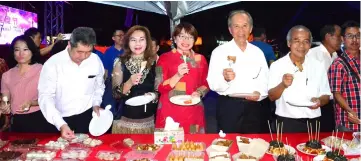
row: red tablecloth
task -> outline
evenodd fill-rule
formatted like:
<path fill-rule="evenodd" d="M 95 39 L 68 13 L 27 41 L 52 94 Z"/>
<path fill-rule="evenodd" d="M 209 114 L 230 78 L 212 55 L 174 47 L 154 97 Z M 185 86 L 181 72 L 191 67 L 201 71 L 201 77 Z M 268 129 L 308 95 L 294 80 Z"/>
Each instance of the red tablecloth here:
<path fill-rule="evenodd" d="M 117 141 L 121 141 L 126 138 L 131 138 L 137 143 L 153 143 L 153 135 L 126 135 L 112 134 L 108 134 L 99 137 L 96 139 L 101 139 L 104 143 L 100 146 L 96 147 L 92 149 L 92 153 L 90 155 L 86 160 L 89 161 L 97 160 L 95 157 L 99 150 L 114 150 L 109 145 Z M 12 140 L 20 138 L 36 138 L 40 139 L 39 143 L 44 144 L 51 140 L 56 140 L 60 135 L 48 134 L 20 134 L 4 133 L 0 133 L 0 138 L 4 140 Z M 185 136 L 185 140 L 191 141 L 204 142 L 208 147 L 214 139 L 218 138 L 218 134 L 190 134 Z M 289 144 L 296 149 L 296 145 L 306 142 L 308 139 L 307 133 L 301 133 L 297 134 L 283 134 L 284 141 L 287 136 Z M 271 139 L 269 134 L 227 134 L 226 139 L 236 140 L 236 136 L 241 136 L 253 138 L 261 138 L 269 142 Z M 158 153 L 155 157 L 158 161 L 165 161 L 167 157 L 171 150 L 171 145 L 165 145 Z M 238 148 L 235 142 L 232 146 L 229 151 L 231 155 L 238 153 Z M 313 156 L 306 155 L 298 151 L 297 152 L 305 161 L 312 160 Z M 266 154 L 260 161 L 273 161 L 272 156 Z M 324 138 L 331 135 L 331 133 L 320 133 L 320 139 Z M 345 133 L 344 139 L 352 139 L 352 133 Z M 122 155 L 123 156 L 132 149 L 124 149 Z M 350 158 L 356 158 L 360 156 L 358 156 L 347 157 Z M 122 156 L 121 160 L 126 160 Z M 205 160 L 209 160 L 208 159 L 207 155 Z M 339 138 L 341 135 L 339 132 Z M 274 133 L 274 137 L 276 136 Z"/>

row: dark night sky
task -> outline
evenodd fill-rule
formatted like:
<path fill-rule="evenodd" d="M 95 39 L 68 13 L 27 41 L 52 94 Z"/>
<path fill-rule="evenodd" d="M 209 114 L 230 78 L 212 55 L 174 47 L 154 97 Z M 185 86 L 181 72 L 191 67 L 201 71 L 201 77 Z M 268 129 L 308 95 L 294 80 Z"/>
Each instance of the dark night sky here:
<path fill-rule="evenodd" d="M 319 40 L 319 31 L 322 26 L 328 23 L 332 23 L 341 24 L 347 20 L 353 20 L 360 21 L 360 2 L 267 2 L 252 2 L 248 1 L 246 2 L 240 2 L 196 13 L 182 18 L 182 21 L 187 21 L 193 24 L 197 29 L 199 33 L 203 38 L 204 43 L 214 45 L 215 39 L 222 36 L 226 40 L 230 40 L 230 35 L 227 28 L 227 15 L 231 10 L 240 9 L 244 9 L 250 12 L 254 20 L 254 24 L 265 27 L 269 38 L 275 38 L 284 44 L 286 32 L 293 26 L 300 24 L 304 25 L 310 28 L 316 40 Z M 70 2 L 71 5 L 65 4 L 65 10 L 64 20 L 65 32 L 70 33 L 75 27 L 82 26 L 88 26 L 94 28 L 97 34 L 98 40 L 98 44 L 103 45 L 112 45 L 111 34 L 117 28 L 123 28 L 126 14 L 126 9 L 124 8 L 89 2 Z M 138 11 L 133 11 L 138 17 L 139 24 L 146 26 L 150 29 L 152 35 L 158 39 L 165 36 L 169 39 L 169 20 L 166 16 L 148 12 Z M 38 13 L 39 19 L 39 28 L 43 31 L 44 14 L 43 14 L 44 2 L 30 2 L 36 8 L 34 9 L 25 1 L 25 10 Z M 19 2 L 0 2 L 0 4 L 7 5 L 15 8 L 19 7 Z"/>

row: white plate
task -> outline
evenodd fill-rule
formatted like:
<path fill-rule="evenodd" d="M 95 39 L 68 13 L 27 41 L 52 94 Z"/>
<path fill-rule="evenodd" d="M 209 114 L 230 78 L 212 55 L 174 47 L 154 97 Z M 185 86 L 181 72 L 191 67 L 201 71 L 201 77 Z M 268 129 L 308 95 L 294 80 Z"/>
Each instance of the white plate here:
<path fill-rule="evenodd" d="M 284 145 L 285 147 L 289 152 L 289 154 L 295 154 L 296 152 L 296 151 L 293 147 L 288 145 Z M 271 153 L 270 154 L 268 150 L 265 152 L 270 155 L 274 155 Z M 277 155 L 276 154 L 276 156 L 277 156 Z"/>
<path fill-rule="evenodd" d="M 155 95 L 151 94 L 153 95 L 144 95 L 138 96 L 128 99 L 125 103 L 126 105 L 135 106 L 139 106 L 147 104 L 155 99 Z"/>
<path fill-rule="evenodd" d="M 316 103 L 306 100 L 288 100 L 287 103 L 293 106 L 302 107 L 310 107 L 316 105 Z"/>
<path fill-rule="evenodd" d="M 326 155 L 319 155 L 315 157 L 314 156 L 313 161 L 323 161 L 323 160 Z"/>
<path fill-rule="evenodd" d="M 104 110 L 100 110 L 100 116 L 96 116 L 98 115 L 93 111 L 92 116 L 93 114 L 93 117 L 89 125 L 89 130 L 90 134 L 94 136 L 98 136 L 102 135 L 111 127 L 113 120 L 113 115 L 111 111 L 110 112 L 111 105 L 107 105 L 105 109 Z"/>
<path fill-rule="evenodd" d="M 174 104 L 184 106 L 189 106 L 198 104 L 200 102 L 200 98 L 198 97 L 193 97 L 190 95 L 176 95 L 178 96 L 174 96 L 170 98 L 170 102 L 172 102 Z M 183 102 L 191 99 L 192 101 L 192 103 L 188 104 L 186 104 Z"/>
<path fill-rule="evenodd" d="M 304 148 L 306 143 L 301 143 L 299 144 L 298 144 L 296 148 L 298 149 L 296 150 L 298 150 L 302 153 L 309 155 L 315 156 L 318 154 L 312 154 L 304 152 L 303 149 Z M 327 147 L 329 146 L 322 145 L 322 149 L 325 149 L 326 154 L 328 151 L 331 151 L 331 148 Z"/>
<path fill-rule="evenodd" d="M 236 93 L 232 94 L 229 94 L 230 97 L 242 98 L 254 96 L 258 96 L 256 94 L 252 93 Z"/>

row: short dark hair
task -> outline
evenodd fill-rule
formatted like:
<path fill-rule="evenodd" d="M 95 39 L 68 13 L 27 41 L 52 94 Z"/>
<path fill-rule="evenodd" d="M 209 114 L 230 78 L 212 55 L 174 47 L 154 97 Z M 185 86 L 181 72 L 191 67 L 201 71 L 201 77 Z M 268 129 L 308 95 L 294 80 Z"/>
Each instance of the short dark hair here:
<path fill-rule="evenodd" d="M 159 45 L 159 41 L 153 37 L 151 37 L 151 40 L 154 41 L 157 46 Z"/>
<path fill-rule="evenodd" d="M 336 27 L 339 25 L 333 24 L 328 24 L 324 26 L 320 31 L 320 36 L 322 40 L 325 40 L 325 36 L 328 34 L 334 35 L 336 31 Z"/>
<path fill-rule="evenodd" d="M 40 30 L 39 30 L 36 28 L 32 27 L 28 29 L 24 32 L 25 37 L 26 36 L 31 37 L 35 37 L 36 34 L 40 33 L 41 34 Z"/>
<path fill-rule="evenodd" d="M 50 53 L 52 54 L 56 54 L 66 49 L 66 48 L 68 44 L 69 40 L 61 40 L 56 43 L 54 45 Z"/>
<path fill-rule="evenodd" d="M 341 35 L 344 36 L 345 34 L 346 29 L 354 27 L 356 28 L 360 28 L 360 24 L 358 22 L 350 20 L 351 21 L 347 21 L 342 25 L 341 30 L 342 28 L 341 33 Z"/>
<path fill-rule="evenodd" d="M 22 35 L 14 38 L 10 46 L 11 55 L 9 60 L 9 64 L 16 65 L 17 63 L 17 61 L 15 59 L 15 53 L 14 51 L 16 42 L 20 41 L 25 42 L 30 51 L 31 51 L 32 55 L 31 60 L 29 64 L 31 65 L 37 63 L 41 63 L 41 57 L 39 48 L 35 45 L 34 41 L 28 36 L 24 35 Z"/>
<path fill-rule="evenodd" d="M 180 34 L 182 30 L 183 28 L 185 32 L 193 36 L 194 40 L 194 44 L 198 36 L 198 33 L 195 27 L 191 24 L 187 22 L 181 22 L 181 23 L 177 25 L 174 29 L 174 31 L 172 35 L 173 37 L 174 38 Z"/>
<path fill-rule="evenodd" d="M 255 28 L 254 27 L 253 32 L 254 37 L 260 37 L 263 35 L 261 34 L 266 34 L 266 32 L 265 28 Z"/>
<path fill-rule="evenodd" d="M 120 29 L 117 29 L 114 31 L 112 36 L 115 36 L 116 34 L 116 32 L 121 31 L 125 34 L 124 30 Z"/>
<path fill-rule="evenodd" d="M 78 27 L 73 30 L 69 41 L 70 41 L 71 48 L 72 47 L 77 47 L 78 43 L 80 43 L 84 45 L 94 46 L 96 43 L 96 36 L 95 32 L 92 28 L 88 27 Z"/>

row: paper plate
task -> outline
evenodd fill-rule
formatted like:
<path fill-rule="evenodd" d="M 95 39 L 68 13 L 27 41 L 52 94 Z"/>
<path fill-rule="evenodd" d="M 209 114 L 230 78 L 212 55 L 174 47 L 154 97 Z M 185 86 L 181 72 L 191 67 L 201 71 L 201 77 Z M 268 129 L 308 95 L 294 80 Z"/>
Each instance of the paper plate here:
<path fill-rule="evenodd" d="M 295 154 L 296 152 L 295 148 L 293 148 L 293 147 L 288 145 L 284 145 L 284 146 L 288 151 L 290 154 Z M 275 155 L 271 153 L 267 150 L 266 154 L 273 155 Z M 277 155 L 276 155 L 274 156 L 279 156 Z"/>
<path fill-rule="evenodd" d="M 235 94 L 231 94 L 228 96 L 238 98 L 242 98 L 254 96 L 257 96 L 257 94 L 251 93 L 233 93 Z"/>
<path fill-rule="evenodd" d="M 200 101 L 200 97 L 193 97 L 190 95 L 176 95 L 178 96 L 174 96 L 170 98 L 170 102 L 172 102 L 174 104 L 184 106 L 189 106 L 198 104 Z M 185 101 L 189 101 L 190 100 L 192 101 L 189 103 L 185 103 Z"/>
<path fill-rule="evenodd" d="M 310 107 L 316 105 L 316 103 L 306 100 L 288 100 L 287 103 L 293 106 L 302 107 Z"/>
<path fill-rule="evenodd" d="M 93 111 L 92 116 L 93 114 L 93 117 L 89 125 L 89 130 L 90 134 L 94 136 L 98 136 L 102 135 L 111 127 L 113 120 L 113 115 L 111 111 L 110 112 L 111 105 L 107 105 L 105 109 L 104 110 L 100 110 L 100 116 L 96 116 L 98 115 Z"/>
<path fill-rule="evenodd" d="M 317 154 L 313 154 L 305 152 L 303 149 L 305 147 L 306 143 L 301 143 L 299 144 L 298 144 L 296 148 L 298 149 L 296 150 L 298 150 L 302 153 L 309 155 L 317 156 Z M 327 147 L 329 146 L 322 145 L 322 149 L 325 149 L 326 154 L 328 151 L 331 151 L 331 148 Z"/>
<path fill-rule="evenodd" d="M 155 95 L 151 94 L 153 95 L 144 95 L 133 97 L 129 99 L 125 102 L 126 105 L 135 106 L 139 106 L 147 104 L 155 99 Z"/>

